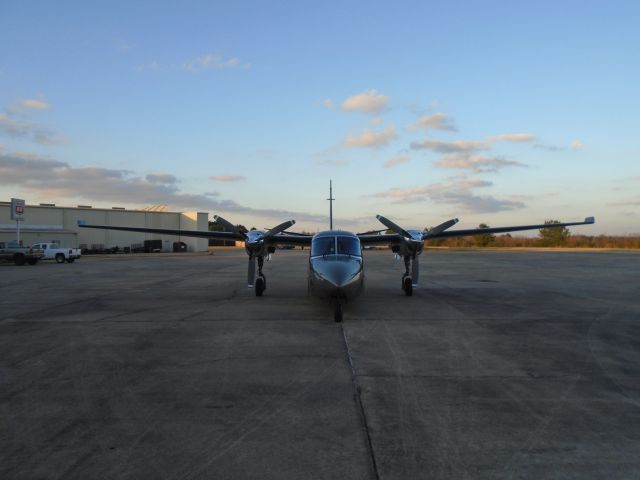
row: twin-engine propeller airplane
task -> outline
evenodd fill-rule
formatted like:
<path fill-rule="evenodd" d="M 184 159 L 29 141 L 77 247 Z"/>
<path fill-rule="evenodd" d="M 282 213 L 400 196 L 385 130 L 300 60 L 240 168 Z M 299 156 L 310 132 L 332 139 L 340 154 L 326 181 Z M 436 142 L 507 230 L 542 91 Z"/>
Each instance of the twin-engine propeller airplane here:
<path fill-rule="evenodd" d="M 364 284 L 364 268 L 362 252 L 363 246 L 380 245 L 390 246 L 393 253 L 404 258 L 405 270 L 402 276 L 402 288 L 406 296 L 411 296 L 419 280 L 419 257 L 424 248 L 424 241 L 430 239 L 541 229 L 549 227 L 549 224 L 455 230 L 448 230 L 459 221 L 456 217 L 428 230 L 406 230 L 381 215 L 377 215 L 377 220 L 394 233 L 365 233 L 359 234 L 333 229 L 312 235 L 286 232 L 296 222 L 292 219 L 268 230 L 252 230 L 245 233 L 223 218 L 215 214 L 214 219 L 226 228 L 227 232 L 211 231 L 191 231 L 166 229 L 88 225 L 79 220 L 79 227 L 196 237 L 243 240 L 248 257 L 248 286 L 255 289 L 256 296 L 263 296 L 267 283 L 263 271 L 264 258 L 270 259 L 277 245 L 310 246 L 308 277 L 308 293 L 335 301 L 335 322 L 341 322 L 343 317 L 342 303 L 361 294 Z M 595 223 L 594 217 L 588 217 L 582 222 L 558 223 L 552 227 L 564 227 Z M 256 262 L 259 270 L 256 275 Z"/>

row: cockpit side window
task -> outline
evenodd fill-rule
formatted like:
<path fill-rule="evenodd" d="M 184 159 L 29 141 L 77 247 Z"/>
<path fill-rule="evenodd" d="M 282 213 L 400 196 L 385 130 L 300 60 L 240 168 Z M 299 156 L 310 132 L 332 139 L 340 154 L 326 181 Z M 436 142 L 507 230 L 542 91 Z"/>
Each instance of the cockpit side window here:
<path fill-rule="evenodd" d="M 361 248 L 359 239 L 353 237 L 339 236 L 337 237 L 338 253 L 343 254 L 357 256 L 361 256 Z"/>
<path fill-rule="evenodd" d="M 315 238 L 312 243 L 311 252 L 311 256 L 331 255 L 335 254 L 335 237 L 331 236 Z"/>

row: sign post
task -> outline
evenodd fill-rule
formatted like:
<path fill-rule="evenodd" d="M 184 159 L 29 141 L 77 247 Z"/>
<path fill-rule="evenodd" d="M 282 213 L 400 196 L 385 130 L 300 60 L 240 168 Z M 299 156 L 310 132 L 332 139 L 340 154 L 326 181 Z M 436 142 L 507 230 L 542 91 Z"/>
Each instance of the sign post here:
<path fill-rule="evenodd" d="M 25 201 L 22 199 L 11 198 L 11 219 L 16 221 L 16 228 L 17 240 L 18 244 L 21 244 L 20 235 L 20 222 L 24 220 L 25 206 Z"/>

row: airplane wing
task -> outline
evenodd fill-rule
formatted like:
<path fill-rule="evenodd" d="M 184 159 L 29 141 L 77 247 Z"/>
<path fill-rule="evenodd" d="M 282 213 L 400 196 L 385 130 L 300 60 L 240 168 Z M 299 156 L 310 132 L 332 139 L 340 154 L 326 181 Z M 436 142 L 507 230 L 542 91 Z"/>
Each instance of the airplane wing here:
<path fill-rule="evenodd" d="M 594 217 L 587 217 L 584 221 L 553 224 L 545 224 L 514 226 L 491 228 L 481 228 L 457 230 L 447 230 L 447 228 L 457 222 L 457 219 L 453 219 L 429 231 L 424 232 L 422 238 L 424 240 L 439 238 L 443 238 L 467 236 L 490 233 L 502 233 L 529 230 L 533 230 L 551 227 L 565 227 L 579 225 L 586 225 L 595 223 Z M 369 234 L 358 234 L 359 239 L 363 245 L 392 245 L 401 243 L 404 240 L 402 235 L 396 233 L 392 234 L 371 235 Z"/>
<path fill-rule="evenodd" d="M 402 241 L 402 236 L 395 233 L 393 234 L 370 235 L 368 234 L 357 234 L 358 238 L 359 238 L 362 245 L 389 245 L 399 243 Z"/>
<path fill-rule="evenodd" d="M 433 233 L 427 232 L 423 235 L 423 240 L 438 238 L 443 238 L 465 236 L 493 233 L 502 233 L 518 231 L 531 230 L 553 227 L 566 227 L 570 226 L 591 224 L 595 223 L 594 217 L 587 217 L 583 222 L 575 222 L 551 224 L 544 224 L 517 226 L 490 228 L 481 228 L 458 230 L 447 230 Z"/>
<path fill-rule="evenodd" d="M 78 226 L 82 228 L 88 228 L 125 231 L 180 236 L 188 237 L 211 238 L 227 240 L 239 240 L 243 241 L 246 239 L 241 234 L 234 232 L 210 231 L 179 230 L 171 229 L 152 228 L 136 227 L 127 227 L 103 225 L 90 225 L 78 220 Z M 298 246 L 303 245 L 311 245 L 312 235 L 307 235 L 290 232 L 287 234 L 278 234 L 265 238 L 265 242 L 271 244 L 294 245 Z"/>
<path fill-rule="evenodd" d="M 311 245 L 312 235 L 308 235 L 290 232 L 287 234 L 279 234 L 269 238 L 268 241 L 273 244 L 283 245 L 306 246 Z"/>
<path fill-rule="evenodd" d="M 82 228 L 88 228 L 125 231 L 147 233 L 154 233 L 158 234 L 182 236 L 206 238 L 211 238 L 231 240 L 244 240 L 244 238 L 234 232 L 208 231 L 177 230 L 173 229 L 150 228 L 136 227 L 128 227 L 101 225 L 90 225 L 78 220 L 78 226 Z"/>

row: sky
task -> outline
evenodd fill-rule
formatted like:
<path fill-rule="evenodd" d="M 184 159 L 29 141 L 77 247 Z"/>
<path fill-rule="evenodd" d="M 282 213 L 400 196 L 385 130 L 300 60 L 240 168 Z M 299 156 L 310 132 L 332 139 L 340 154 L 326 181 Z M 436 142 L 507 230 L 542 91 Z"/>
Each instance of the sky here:
<path fill-rule="evenodd" d="M 138 208 L 165 203 L 170 211 L 205 211 L 251 227 L 264 228 L 295 218 L 297 230 L 316 231 L 328 228 L 328 183 L 333 180 L 335 226 L 359 232 L 381 227 L 374 215 L 381 214 L 408 228 L 426 228 L 457 216 L 462 228 L 540 223 L 548 219 L 575 221 L 595 214 L 597 224 L 572 230 L 591 235 L 640 233 L 640 38 L 638 2 L 537 1 L 533 2 L 380 1 L 168 2 L 0 2 L 0 200 L 23 198 L 29 203 Z"/>

